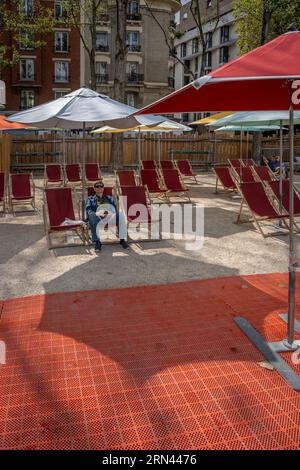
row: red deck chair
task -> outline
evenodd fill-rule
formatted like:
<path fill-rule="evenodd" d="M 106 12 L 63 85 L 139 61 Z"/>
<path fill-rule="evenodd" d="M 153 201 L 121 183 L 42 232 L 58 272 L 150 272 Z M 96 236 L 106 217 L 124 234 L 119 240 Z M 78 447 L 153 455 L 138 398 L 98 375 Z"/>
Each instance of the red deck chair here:
<path fill-rule="evenodd" d="M 146 170 L 142 169 L 140 174 L 141 176 L 141 181 L 142 185 L 146 186 L 147 188 L 150 200 L 152 203 L 152 195 L 155 200 L 155 198 L 162 199 L 168 199 L 167 197 L 167 193 L 166 189 L 161 189 L 159 185 L 159 178 L 156 170 Z"/>
<path fill-rule="evenodd" d="M 182 181 L 179 173 L 177 169 L 162 169 L 161 172 L 163 180 L 164 185 L 167 190 L 167 195 L 173 197 L 171 196 L 178 197 L 182 197 L 189 201 L 190 203 L 190 197 L 187 189 L 184 185 Z"/>
<path fill-rule="evenodd" d="M 5 174 L 4 172 L 0 172 L 0 206 L 2 203 L 2 211 L 5 212 L 6 208 L 6 202 L 5 197 L 6 199 L 5 188 Z"/>
<path fill-rule="evenodd" d="M 43 209 L 44 224 L 48 245 L 48 249 L 50 249 L 68 246 L 79 246 L 75 243 L 55 244 L 52 243 L 51 234 L 72 231 L 79 237 L 83 244 L 87 244 L 88 240 L 87 229 L 86 225 L 80 222 L 67 225 L 61 225 L 65 220 L 67 218 L 73 221 L 76 221 L 72 196 L 72 189 L 67 187 L 63 188 L 45 188 L 45 199 Z"/>
<path fill-rule="evenodd" d="M 120 188 L 121 192 L 121 196 L 120 200 L 121 204 L 127 223 L 127 227 L 131 224 L 136 224 L 138 227 L 142 224 L 147 225 L 148 231 L 147 235 L 146 240 L 153 240 L 149 236 L 149 232 L 152 223 L 158 223 L 158 220 L 153 220 L 150 213 L 149 208 L 147 201 L 146 191 L 144 186 L 125 186 Z"/>
<path fill-rule="evenodd" d="M 155 161 L 149 160 L 141 160 L 142 169 L 152 169 L 152 170 L 156 169 L 156 166 Z"/>
<path fill-rule="evenodd" d="M 273 180 L 276 178 L 275 176 L 267 166 L 253 166 L 252 169 L 254 175 L 257 181 L 268 182 Z"/>
<path fill-rule="evenodd" d="M 194 179 L 195 183 L 197 183 L 196 175 L 197 174 L 193 173 L 189 160 L 185 159 L 187 160 L 177 160 L 176 163 L 177 168 L 181 174 L 182 177 L 190 178 Z"/>
<path fill-rule="evenodd" d="M 237 219 L 237 223 L 241 222 L 240 221 L 242 210 L 244 203 L 246 203 L 251 213 L 253 218 L 246 222 L 254 222 L 258 228 L 260 232 L 264 238 L 274 235 L 274 233 L 268 234 L 264 233 L 260 224 L 261 221 L 273 221 L 281 219 L 287 228 L 289 228 L 285 220 L 288 218 L 288 214 L 284 214 L 280 215 L 276 208 L 272 204 L 265 190 L 265 188 L 262 182 L 252 182 L 248 183 L 241 183 L 239 189 L 242 195 L 242 199 L 239 213 Z M 278 232 L 281 234 L 283 232 Z"/>
<path fill-rule="evenodd" d="M 137 185 L 136 182 L 135 172 L 132 170 L 118 170 L 116 171 L 117 185 L 119 188 L 125 186 L 135 186 Z"/>
<path fill-rule="evenodd" d="M 44 186 L 47 187 L 49 183 L 57 185 L 63 185 L 64 183 L 63 177 L 62 174 L 62 169 L 60 164 L 47 164 L 45 165 L 44 178 Z"/>
<path fill-rule="evenodd" d="M 213 170 L 216 176 L 216 183 L 215 192 L 217 195 L 218 191 L 218 186 L 219 180 L 221 183 L 224 191 L 232 191 L 236 190 L 236 185 L 231 175 L 229 167 L 214 167 Z"/>
<path fill-rule="evenodd" d="M 244 159 L 246 160 L 241 159 L 240 162 L 241 160 L 242 165 L 247 166 L 245 167 L 252 166 L 256 166 L 256 164 L 253 159 Z"/>
<path fill-rule="evenodd" d="M 235 169 L 239 169 L 241 166 L 241 160 L 237 159 L 228 159 L 228 161 L 231 167 Z"/>
<path fill-rule="evenodd" d="M 247 183 L 255 182 L 256 181 L 252 170 L 250 166 L 243 166 L 238 169 L 237 168 L 233 169 L 233 173 L 235 178 L 238 182 L 238 183 L 242 182 Z"/>
<path fill-rule="evenodd" d="M 113 198 L 113 189 L 115 188 L 111 187 L 105 186 L 103 194 L 104 195 L 112 196 Z M 95 191 L 93 187 L 88 187 L 87 190 L 88 197 L 93 196 L 95 195 Z"/>
<path fill-rule="evenodd" d="M 161 160 L 160 163 L 160 168 L 163 169 L 175 169 L 174 164 L 172 160 Z"/>
<path fill-rule="evenodd" d="M 14 174 L 10 174 L 9 187 L 9 204 L 12 212 L 15 213 L 14 208 L 17 205 L 22 206 L 30 204 L 35 212 L 35 188 L 32 173 L 16 173 Z"/>
<path fill-rule="evenodd" d="M 66 164 L 65 168 L 66 178 L 66 182 L 72 184 L 70 185 L 81 184 L 82 182 L 80 168 L 79 164 Z"/>
<path fill-rule="evenodd" d="M 289 180 L 283 180 L 282 183 L 282 206 L 285 211 L 289 214 L 290 210 L 289 189 Z M 269 187 L 270 187 L 279 203 L 280 199 L 280 181 L 276 180 L 272 181 L 268 182 Z M 300 196 L 298 192 L 294 189 L 294 214 L 296 217 L 300 216 Z"/>
<path fill-rule="evenodd" d="M 91 182 L 93 182 L 98 181 L 102 179 L 101 172 L 98 164 L 96 163 L 86 163 L 85 166 L 85 177 L 86 181 Z"/>

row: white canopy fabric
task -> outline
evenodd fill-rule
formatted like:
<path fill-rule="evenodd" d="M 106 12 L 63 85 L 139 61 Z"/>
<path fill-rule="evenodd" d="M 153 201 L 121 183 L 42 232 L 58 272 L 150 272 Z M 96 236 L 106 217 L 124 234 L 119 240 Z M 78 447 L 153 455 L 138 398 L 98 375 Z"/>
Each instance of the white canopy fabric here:
<path fill-rule="evenodd" d="M 82 129 L 86 127 L 98 127 L 104 125 L 108 125 L 119 128 L 130 127 L 135 127 L 140 124 L 150 126 L 155 125 L 167 119 L 164 117 L 151 115 L 143 116 L 128 116 L 138 110 L 132 107 L 114 100 L 105 95 L 96 92 L 88 88 L 81 88 L 53 101 L 23 111 L 10 116 L 6 121 L 10 121 L 20 122 L 26 124 L 34 124 L 35 127 L 69 129 Z"/>
<path fill-rule="evenodd" d="M 265 125 L 257 126 L 251 125 L 253 126 L 247 125 L 240 126 L 238 125 L 226 125 L 228 126 L 224 126 L 214 129 L 215 132 L 233 132 L 237 131 L 252 132 L 260 132 L 276 130 L 280 130 L 280 126 L 278 125 Z"/>
<path fill-rule="evenodd" d="M 151 126 L 144 124 L 139 125 L 133 128 L 124 128 L 124 129 L 108 126 L 104 126 L 91 132 L 94 134 L 106 133 L 125 132 L 154 132 L 156 133 L 177 131 L 192 131 L 192 128 L 176 122 L 171 120 L 166 120 L 165 118 L 164 122 L 157 124 L 152 124 Z"/>
<path fill-rule="evenodd" d="M 211 127 L 218 127 L 231 125 L 240 126 L 259 126 L 282 125 L 289 125 L 289 111 L 256 111 L 254 112 L 238 112 L 214 121 L 207 125 Z M 294 123 L 296 124 L 300 123 L 300 112 L 295 110 L 294 115 Z"/>

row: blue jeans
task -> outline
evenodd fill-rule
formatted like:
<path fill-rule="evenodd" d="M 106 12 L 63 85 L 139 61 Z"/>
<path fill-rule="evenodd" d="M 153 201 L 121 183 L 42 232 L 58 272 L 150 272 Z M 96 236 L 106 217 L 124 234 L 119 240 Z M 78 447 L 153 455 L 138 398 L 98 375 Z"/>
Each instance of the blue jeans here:
<path fill-rule="evenodd" d="M 118 211 L 115 215 L 110 218 L 109 223 L 111 225 L 115 223 L 116 226 L 119 234 L 119 238 L 127 240 L 127 233 L 125 221 L 123 213 L 118 213 Z M 92 239 L 93 242 L 100 241 L 100 239 L 97 233 L 97 226 L 102 219 L 96 215 L 96 213 L 92 211 L 89 211 L 87 215 L 89 224 L 91 229 Z"/>

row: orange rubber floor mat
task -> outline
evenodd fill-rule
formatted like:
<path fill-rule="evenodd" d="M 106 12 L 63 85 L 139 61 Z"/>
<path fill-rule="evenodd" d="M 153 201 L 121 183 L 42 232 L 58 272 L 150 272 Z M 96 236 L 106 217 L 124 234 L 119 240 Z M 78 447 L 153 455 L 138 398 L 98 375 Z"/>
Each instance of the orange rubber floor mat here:
<path fill-rule="evenodd" d="M 300 394 L 290 389 L 278 373 L 258 366 L 263 358 L 232 320 L 237 314 L 246 317 L 265 338 L 272 341 L 286 338 L 286 325 L 277 316 L 287 308 L 287 274 L 274 274 L 224 278 L 140 287 L 43 295 L 3 301 L 1 306 L 0 337 L 6 347 L 6 364 L 0 366 L 0 449 L 270 449 L 296 449 L 300 447 Z M 300 293 L 297 289 L 297 316 L 299 320 Z M 290 352 L 284 356 L 292 364 Z M 300 373 L 300 365 L 291 365 Z"/>

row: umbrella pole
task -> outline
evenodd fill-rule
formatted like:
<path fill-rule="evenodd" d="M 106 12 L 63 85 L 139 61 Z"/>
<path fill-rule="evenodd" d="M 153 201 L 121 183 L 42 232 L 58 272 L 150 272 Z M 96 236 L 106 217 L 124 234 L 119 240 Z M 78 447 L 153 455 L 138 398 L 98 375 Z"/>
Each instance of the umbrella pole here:
<path fill-rule="evenodd" d="M 242 182 L 242 169 L 243 153 L 243 143 L 242 138 L 243 140 L 243 133 L 242 128 L 241 126 L 240 133 L 240 182 Z"/>
<path fill-rule="evenodd" d="M 82 144 L 83 142 L 82 161 L 82 219 L 86 218 L 85 217 L 85 173 L 86 153 L 85 137 L 86 135 L 86 124 L 87 123 L 83 122 L 83 139 Z"/>
<path fill-rule="evenodd" d="M 296 276 L 295 276 L 297 264 L 294 242 L 294 185 L 293 187 L 294 179 L 294 110 L 292 106 L 290 106 L 289 123 L 289 144 L 290 149 L 289 162 L 290 169 L 289 176 L 289 206 L 290 210 L 289 225 L 289 279 L 288 302 L 288 337 L 287 341 L 289 346 L 293 348 L 294 338 L 295 308 L 295 298 Z"/>
<path fill-rule="evenodd" d="M 162 134 L 158 135 L 158 152 L 159 162 L 159 166 L 160 168 L 161 156 L 161 135 Z"/>
<path fill-rule="evenodd" d="M 281 119 L 280 124 L 280 197 L 279 204 L 280 214 L 282 214 L 282 208 L 283 188 L 283 124 Z"/>
<path fill-rule="evenodd" d="M 141 172 L 141 131 L 139 128 L 138 135 L 138 158 L 139 164 L 138 162 L 139 170 L 139 175 Z"/>

